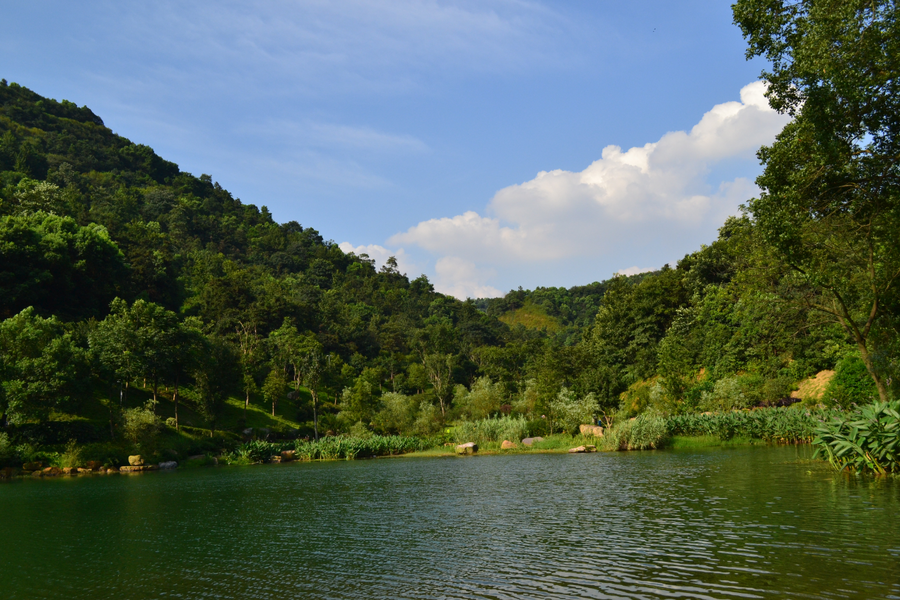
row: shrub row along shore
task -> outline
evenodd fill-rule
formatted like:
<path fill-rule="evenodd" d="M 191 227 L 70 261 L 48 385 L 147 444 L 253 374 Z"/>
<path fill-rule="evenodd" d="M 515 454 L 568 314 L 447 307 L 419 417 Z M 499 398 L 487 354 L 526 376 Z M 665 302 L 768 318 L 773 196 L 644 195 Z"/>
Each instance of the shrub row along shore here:
<path fill-rule="evenodd" d="M 276 462 L 354 459 L 404 455 L 439 456 L 457 453 L 458 445 L 469 443 L 466 455 L 479 450 L 484 453 L 610 451 L 620 451 L 721 445 L 731 443 L 758 443 L 781 444 L 814 443 L 819 454 L 839 470 L 884 474 L 897 470 L 900 444 L 900 401 L 861 407 L 849 413 L 820 409 L 772 408 L 749 411 L 680 415 L 665 417 L 648 414 L 620 421 L 607 428 L 585 425 L 578 434 L 561 433 L 531 438 L 524 419 L 504 417 L 462 423 L 438 436 L 429 437 L 372 435 L 367 437 L 327 436 L 317 440 L 304 439 L 273 441 L 254 439 L 230 444 L 230 448 L 189 457 L 181 466 L 230 465 L 248 465 Z M 157 449 L 147 455 L 147 461 L 140 455 L 129 455 L 127 464 L 112 457 L 104 462 L 84 459 L 88 451 L 71 441 L 62 452 L 34 452 L 21 468 L 7 466 L 0 471 L 0 477 L 8 479 L 18 476 L 50 476 L 122 472 L 142 472 L 178 467 L 173 449 Z"/>

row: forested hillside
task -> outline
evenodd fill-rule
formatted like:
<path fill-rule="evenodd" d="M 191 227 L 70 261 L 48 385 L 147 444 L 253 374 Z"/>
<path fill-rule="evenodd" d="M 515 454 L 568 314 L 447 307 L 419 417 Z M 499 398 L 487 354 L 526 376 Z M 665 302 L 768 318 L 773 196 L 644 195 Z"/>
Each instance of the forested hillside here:
<path fill-rule="evenodd" d="M 434 435 L 447 427 L 510 414 L 533 434 L 564 430 L 598 417 L 610 422 L 646 413 L 666 416 L 794 403 L 845 407 L 896 395 L 900 263 L 896 149 L 893 79 L 880 82 L 882 92 L 852 95 L 856 83 L 793 60 L 751 9 L 734 8 L 755 53 L 766 53 L 777 69 L 769 78 L 772 103 L 796 117 L 771 147 L 759 151 L 766 170 L 759 180 L 763 193 L 721 228 L 718 239 L 659 271 L 577 287 L 511 291 L 505 298 L 464 302 L 436 293 L 425 276 L 410 280 L 392 259 L 379 270 L 368 257 L 346 254 L 314 229 L 295 222 L 276 224 L 266 208 L 240 202 L 207 175 L 193 176 L 144 147 L 115 134 L 88 108 L 44 98 L 20 85 L 0 81 L 0 460 L 65 441 L 144 444 L 162 432 L 176 442 L 208 436 L 221 445 L 254 427 L 280 437 L 318 437 L 327 433 Z M 800 384 L 819 373 L 816 385 Z"/>

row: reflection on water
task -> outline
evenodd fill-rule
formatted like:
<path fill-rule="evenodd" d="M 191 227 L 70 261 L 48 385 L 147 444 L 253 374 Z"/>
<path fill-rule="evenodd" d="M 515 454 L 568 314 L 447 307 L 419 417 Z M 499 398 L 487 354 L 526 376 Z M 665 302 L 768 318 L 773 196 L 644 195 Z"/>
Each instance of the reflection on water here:
<path fill-rule="evenodd" d="M 577 455 L 525 455 L 436 459 L 402 459 L 210 469 L 171 473 L 17 482 L 0 486 L 0 597 L 14 599 L 139 598 L 423 598 L 900 598 L 900 480 L 841 477 L 808 460 L 809 448 L 754 448 Z"/>

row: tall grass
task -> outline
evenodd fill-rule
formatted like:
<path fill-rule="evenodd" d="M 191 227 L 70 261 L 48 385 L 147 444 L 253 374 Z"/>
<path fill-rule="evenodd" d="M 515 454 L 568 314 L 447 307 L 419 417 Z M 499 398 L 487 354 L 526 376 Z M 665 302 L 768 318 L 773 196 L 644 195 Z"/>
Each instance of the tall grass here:
<path fill-rule="evenodd" d="M 669 436 L 666 419 L 652 414 L 644 413 L 633 419 L 620 421 L 606 431 L 599 442 L 603 450 L 642 450 L 659 448 L 665 445 Z"/>
<path fill-rule="evenodd" d="M 465 421 L 457 424 L 453 431 L 454 440 L 458 443 L 474 442 L 478 443 L 495 442 L 506 440 L 517 442 L 523 438 L 528 437 L 528 421 L 522 416 L 503 416 L 498 418 L 490 418 L 471 421 Z"/>
<path fill-rule="evenodd" d="M 671 416 L 666 421 L 668 435 L 695 436 L 713 436 L 722 440 L 729 440 L 735 437 L 756 438 L 771 442 L 786 443 L 807 442 L 812 440 L 817 427 L 825 416 L 824 411 L 793 408 L 775 407 L 750 411 L 735 411 L 707 414 L 691 414 Z"/>

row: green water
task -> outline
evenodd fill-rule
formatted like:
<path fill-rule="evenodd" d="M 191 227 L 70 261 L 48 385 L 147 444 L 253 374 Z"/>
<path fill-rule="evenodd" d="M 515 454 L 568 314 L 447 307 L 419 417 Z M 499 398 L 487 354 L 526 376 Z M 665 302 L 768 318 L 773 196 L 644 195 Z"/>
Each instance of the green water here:
<path fill-rule="evenodd" d="M 809 448 L 749 448 L 577 455 L 529 455 L 381 460 L 202 469 L 181 472 L 14 482 L 0 485 L 0 599 L 158 598 L 223 598 L 246 599 L 329 598 L 503 599 L 558 598 L 900 598 L 900 480 L 839 477 L 808 459 Z"/>

